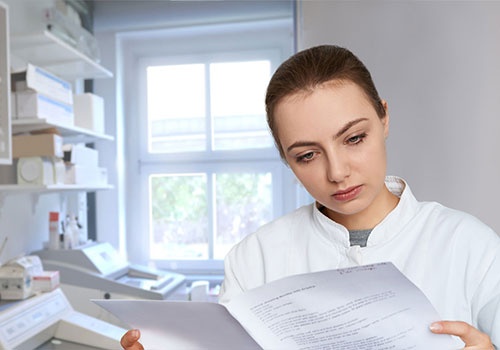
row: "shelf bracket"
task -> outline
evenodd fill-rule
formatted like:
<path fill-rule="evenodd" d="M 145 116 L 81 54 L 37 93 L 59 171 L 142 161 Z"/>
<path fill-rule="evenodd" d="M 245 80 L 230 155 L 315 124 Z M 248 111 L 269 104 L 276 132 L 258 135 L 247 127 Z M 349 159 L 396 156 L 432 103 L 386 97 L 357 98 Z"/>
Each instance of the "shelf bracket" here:
<path fill-rule="evenodd" d="M 40 194 L 41 193 L 31 193 L 31 197 L 32 211 L 33 215 L 35 214 L 37 205 L 38 205 Z"/>

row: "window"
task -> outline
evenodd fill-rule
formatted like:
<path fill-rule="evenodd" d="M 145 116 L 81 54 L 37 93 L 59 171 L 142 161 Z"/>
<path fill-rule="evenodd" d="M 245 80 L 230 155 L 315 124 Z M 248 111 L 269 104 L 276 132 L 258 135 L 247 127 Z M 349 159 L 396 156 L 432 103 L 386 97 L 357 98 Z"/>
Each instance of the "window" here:
<path fill-rule="evenodd" d="M 233 245 L 265 223 L 295 207 L 297 202 L 285 200 L 294 196 L 290 173 L 280 160 L 266 123 L 264 103 L 265 90 L 272 73 L 292 52 L 291 19 L 175 29 L 141 34 L 124 41 L 124 70 L 130 71 L 127 94 L 130 98 L 125 105 L 128 111 L 126 121 L 129 135 L 127 164 L 138 164 L 136 172 L 133 166 L 127 174 L 130 191 L 128 198 L 131 216 L 128 232 L 128 245 L 139 251 L 141 260 L 155 263 L 156 267 L 201 273 L 222 272 L 224 257 Z M 138 130 L 140 137 L 134 138 Z"/>
<path fill-rule="evenodd" d="M 207 62 L 203 63 L 152 65 L 146 63 L 148 138 L 148 153 L 180 153 L 263 148 L 269 148 L 273 145 L 263 113 L 263 94 L 271 73 L 271 62 L 267 60 L 252 61 Z"/>

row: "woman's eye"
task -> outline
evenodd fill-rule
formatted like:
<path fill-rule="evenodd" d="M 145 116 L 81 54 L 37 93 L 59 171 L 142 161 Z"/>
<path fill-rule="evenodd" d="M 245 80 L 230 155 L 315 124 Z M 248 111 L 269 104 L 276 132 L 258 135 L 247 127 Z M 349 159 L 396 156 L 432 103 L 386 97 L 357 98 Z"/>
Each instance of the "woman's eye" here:
<path fill-rule="evenodd" d="M 301 162 L 307 162 L 313 159 L 314 155 L 314 152 L 308 152 L 298 157 L 297 158 L 298 161 Z"/>
<path fill-rule="evenodd" d="M 350 138 L 347 141 L 348 144 L 357 144 L 363 141 L 366 136 L 366 135 L 364 132 L 363 134 L 357 135 Z"/>

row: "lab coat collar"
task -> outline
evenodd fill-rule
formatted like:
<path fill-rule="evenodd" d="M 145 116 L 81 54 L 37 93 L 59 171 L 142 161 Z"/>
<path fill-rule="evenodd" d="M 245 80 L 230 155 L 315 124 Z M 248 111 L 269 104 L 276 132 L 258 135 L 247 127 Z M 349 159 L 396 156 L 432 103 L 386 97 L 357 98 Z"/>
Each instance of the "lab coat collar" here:
<path fill-rule="evenodd" d="M 374 228 L 368 239 L 367 247 L 373 246 L 382 243 L 391 237 L 399 233 L 402 229 L 414 216 L 418 207 L 418 203 L 411 191 L 408 185 L 402 178 L 395 176 L 386 176 L 385 183 L 389 191 L 400 198 L 398 205 Z M 330 219 L 320 211 L 318 202 L 312 205 L 313 215 L 313 221 L 317 228 L 314 232 L 318 232 L 322 235 L 329 241 L 333 241 L 346 247 L 350 247 L 349 238 L 349 232 L 344 226 Z"/>

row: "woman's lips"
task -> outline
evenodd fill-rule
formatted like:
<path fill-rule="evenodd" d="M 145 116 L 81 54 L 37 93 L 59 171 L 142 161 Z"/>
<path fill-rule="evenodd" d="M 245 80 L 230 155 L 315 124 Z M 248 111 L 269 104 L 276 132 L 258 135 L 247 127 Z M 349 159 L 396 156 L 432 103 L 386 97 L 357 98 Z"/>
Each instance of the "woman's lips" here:
<path fill-rule="evenodd" d="M 349 201 L 357 197 L 361 191 L 362 189 L 362 185 L 358 185 L 360 186 L 355 186 L 347 189 L 345 190 L 338 191 L 332 195 L 338 201 Z"/>

